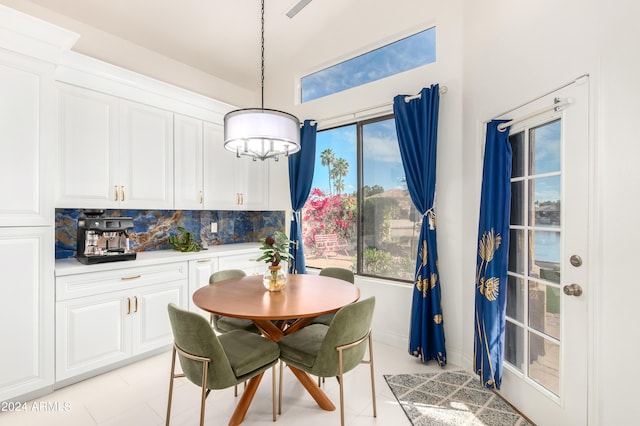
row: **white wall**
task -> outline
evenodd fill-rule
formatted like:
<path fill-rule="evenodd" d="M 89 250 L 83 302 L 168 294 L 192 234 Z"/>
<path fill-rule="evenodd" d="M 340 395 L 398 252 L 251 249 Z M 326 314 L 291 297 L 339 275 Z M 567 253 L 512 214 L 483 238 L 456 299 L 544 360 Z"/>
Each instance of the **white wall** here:
<path fill-rule="evenodd" d="M 464 201 L 463 234 L 467 236 L 462 245 L 463 280 L 470 290 L 474 281 L 474 272 L 481 164 L 479 128 L 482 122 L 547 92 L 585 73 L 591 74 L 593 102 L 592 127 L 596 145 L 596 166 L 592 173 L 594 210 L 592 214 L 594 244 L 590 262 L 590 324 L 585 324 L 591 337 L 590 382 L 590 423 L 599 425 L 628 424 L 640 414 L 635 392 L 640 375 L 634 361 L 640 347 L 635 312 L 640 298 L 640 288 L 635 281 L 639 236 L 636 214 L 640 206 L 636 182 L 640 179 L 639 157 L 640 145 L 633 125 L 640 113 L 640 82 L 640 50 L 637 43 L 640 38 L 637 21 L 640 10 L 638 2 L 629 1 L 568 0 L 561 2 L 550 0 L 491 0 L 482 2 L 464 1 L 464 144 L 463 157 Z M 473 291 L 464 291 L 463 296 L 464 346 L 465 362 L 470 363 L 473 352 Z"/>
<path fill-rule="evenodd" d="M 461 299 L 462 283 L 460 264 L 460 246 L 464 236 L 460 226 L 462 215 L 462 50 L 461 1 L 407 0 L 392 2 L 385 0 L 369 0 L 342 4 L 343 8 L 357 8 L 362 18 L 359 22 L 334 23 L 338 26 L 353 25 L 353 37 L 338 39 L 335 33 L 327 30 L 326 37 L 301 52 L 291 52 L 291 60 L 302 64 L 302 68 L 312 72 L 324 65 L 335 63 L 389 42 L 436 25 L 437 59 L 436 63 L 300 105 L 291 106 L 296 97 L 295 70 L 268 75 L 269 84 L 265 88 L 265 98 L 269 100 L 269 107 L 279 108 L 295 114 L 301 119 L 317 119 L 319 128 L 327 127 L 326 118 L 340 116 L 345 120 L 353 120 L 351 113 L 375 105 L 390 104 L 396 94 L 414 94 L 434 83 L 447 86 L 448 92 L 440 97 L 440 108 L 437 161 L 437 213 L 439 266 L 442 290 L 442 302 L 448 363 L 460 366 L 463 345 L 462 338 L 463 322 Z M 374 323 L 376 339 L 404 348 L 408 348 L 409 313 L 411 302 L 411 286 L 378 280 L 359 279 L 358 284 L 366 295 L 377 295 L 377 303 Z M 396 22 L 402 20 L 407 30 L 402 34 L 389 34 L 387 22 Z M 367 36 L 357 30 L 359 25 L 367 25 Z M 346 53 L 341 57 L 336 57 L 336 44 Z"/>
<path fill-rule="evenodd" d="M 259 98 L 259 94 L 229 83 L 221 79 L 115 36 L 62 15 L 25 0 L 0 0 L 1 4 L 64 28 L 82 35 L 71 50 L 156 79 L 218 100 L 233 105 L 246 105 L 255 104 Z"/>

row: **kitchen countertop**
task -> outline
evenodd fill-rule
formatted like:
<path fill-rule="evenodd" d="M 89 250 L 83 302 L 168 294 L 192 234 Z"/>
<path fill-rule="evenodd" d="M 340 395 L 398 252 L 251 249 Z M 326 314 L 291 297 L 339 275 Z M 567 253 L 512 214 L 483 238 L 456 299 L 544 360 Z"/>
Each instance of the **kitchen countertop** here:
<path fill-rule="evenodd" d="M 252 252 L 258 250 L 261 245 L 260 243 L 240 243 L 236 244 L 230 244 L 209 246 L 207 250 L 202 250 L 199 252 L 189 252 L 185 253 L 174 250 L 163 250 L 138 252 L 135 260 L 109 262 L 90 265 L 85 265 L 73 258 L 55 260 L 55 276 L 62 276 L 92 272 L 104 271 L 134 267 L 154 265 L 171 262 L 176 262 L 194 260 L 206 258 L 214 256 L 220 256 L 240 254 L 244 252 Z"/>

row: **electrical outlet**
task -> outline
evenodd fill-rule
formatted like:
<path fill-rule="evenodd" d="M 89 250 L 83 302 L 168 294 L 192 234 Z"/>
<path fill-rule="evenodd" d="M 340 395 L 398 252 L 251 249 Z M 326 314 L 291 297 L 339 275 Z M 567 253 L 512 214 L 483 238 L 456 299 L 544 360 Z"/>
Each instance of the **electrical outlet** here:
<path fill-rule="evenodd" d="M 212 222 L 210 226 L 211 229 L 211 233 L 217 233 L 218 231 L 218 224 L 216 222 Z"/>

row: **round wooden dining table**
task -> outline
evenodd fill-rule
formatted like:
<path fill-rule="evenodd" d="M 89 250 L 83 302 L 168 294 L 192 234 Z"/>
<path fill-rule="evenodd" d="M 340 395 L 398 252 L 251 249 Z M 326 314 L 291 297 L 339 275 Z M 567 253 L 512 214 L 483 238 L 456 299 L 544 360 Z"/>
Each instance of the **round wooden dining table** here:
<path fill-rule="evenodd" d="M 288 278 L 287 286 L 280 292 L 270 292 L 264 288 L 261 275 L 256 275 L 225 280 L 199 289 L 193 294 L 193 300 L 196 306 L 208 312 L 224 316 L 251 319 L 265 337 L 277 342 L 281 338 L 311 323 L 315 317 L 337 311 L 344 306 L 357 301 L 360 296 L 360 289 L 353 284 L 336 278 L 307 274 L 290 274 Z M 335 411 L 335 406 L 307 373 L 288 365 L 288 367 L 322 409 Z M 253 378 L 248 383 L 228 425 L 236 425 L 241 423 L 262 378 L 262 374 Z"/>

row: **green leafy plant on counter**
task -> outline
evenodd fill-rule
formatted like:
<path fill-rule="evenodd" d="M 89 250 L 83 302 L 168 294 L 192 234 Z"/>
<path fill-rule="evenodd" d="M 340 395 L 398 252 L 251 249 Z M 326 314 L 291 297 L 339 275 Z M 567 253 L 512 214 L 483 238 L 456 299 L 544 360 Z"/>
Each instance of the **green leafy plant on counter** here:
<path fill-rule="evenodd" d="M 178 235 L 169 235 L 169 242 L 172 246 L 174 250 L 177 250 L 183 252 L 197 252 L 201 250 L 200 245 L 195 241 L 195 237 L 194 233 L 187 231 L 182 227 L 177 227 L 177 230 L 182 234 Z"/>

